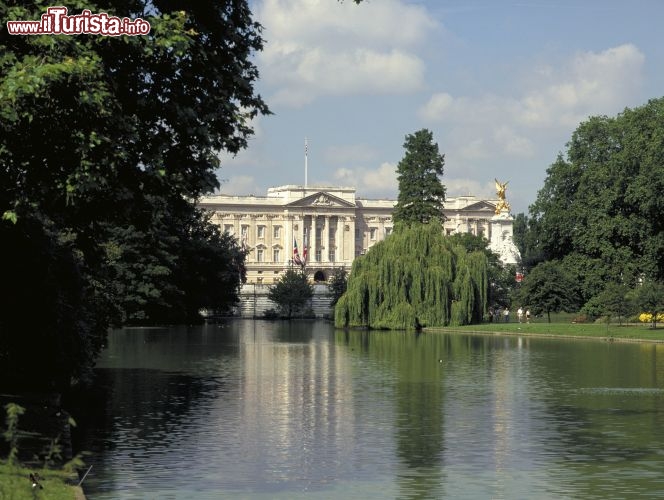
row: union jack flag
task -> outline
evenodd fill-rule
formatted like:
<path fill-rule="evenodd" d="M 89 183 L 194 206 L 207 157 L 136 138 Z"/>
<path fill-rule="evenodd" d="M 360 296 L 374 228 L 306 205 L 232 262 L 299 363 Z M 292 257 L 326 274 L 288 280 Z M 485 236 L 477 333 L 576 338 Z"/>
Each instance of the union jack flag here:
<path fill-rule="evenodd" d="M 293 259 L 292 259 L 294 263 L 301 266 L 303 265 L 303 261 L 301 259 L 299 255 L 296 239 L 294 239 L 293 255 Z M 305 256 L 306 254 L 306 247 L 305 249 Z"/>

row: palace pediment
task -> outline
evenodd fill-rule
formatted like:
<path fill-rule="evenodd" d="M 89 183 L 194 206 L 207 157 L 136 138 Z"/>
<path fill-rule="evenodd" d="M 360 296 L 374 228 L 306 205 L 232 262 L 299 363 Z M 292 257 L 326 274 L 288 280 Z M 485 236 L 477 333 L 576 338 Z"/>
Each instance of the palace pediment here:
<path fill-rule="evenodd" d="M 485 201 L 480 201 L 455 211 L 462 212 L 478 212 L 495 213 L 496 206 L 495 205 Z"/>
<path fill-rule="evenodd" d="M 325 192 L 321 191 L 290 203 L 285 206 L 288 208 L 346 208 L 355 209 L 354 205 L 343 199 Z"/>

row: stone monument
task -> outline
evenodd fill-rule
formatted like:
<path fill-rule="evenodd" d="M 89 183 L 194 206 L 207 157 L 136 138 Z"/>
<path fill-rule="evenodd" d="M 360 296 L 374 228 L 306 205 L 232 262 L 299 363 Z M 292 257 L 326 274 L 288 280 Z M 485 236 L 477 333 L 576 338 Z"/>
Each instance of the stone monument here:
<path fill-rule="evenodd" d="M 499 201 L 496 206 L 495 213 L 491 220 L 491 239 L 489 248 L 498 255 L 501 261 L 505 265 L 514 265 L 519 264 L 521 259 L 519 251 L 513 241 L 513 218 L 510 213 L 511 208 L 506 199 L 506 188 L 509 181 L 502 183 L 495 179 L 496 185 L 496 191 Z"/>

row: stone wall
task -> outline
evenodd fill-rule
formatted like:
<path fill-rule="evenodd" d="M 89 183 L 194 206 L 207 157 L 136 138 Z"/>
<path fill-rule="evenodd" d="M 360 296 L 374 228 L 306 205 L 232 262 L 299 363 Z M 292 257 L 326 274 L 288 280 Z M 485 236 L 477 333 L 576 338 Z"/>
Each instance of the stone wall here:
<path fill-rule="evenodd" d="M 240 305 L 236 308 L 235 315 L 247 318 L 262 317 L 266 310 L 271 309 L 277 309 L 276 305 L 268 299 L 269 285 L 248 283 L 242 286 L 240 294 L 241 298 Z M 314 284 L 314 294 L 309 305 L 317 318 L 332 317 L 333 313 L 333 309 L 329 306 L 330 298 L 327 284 Z"/>

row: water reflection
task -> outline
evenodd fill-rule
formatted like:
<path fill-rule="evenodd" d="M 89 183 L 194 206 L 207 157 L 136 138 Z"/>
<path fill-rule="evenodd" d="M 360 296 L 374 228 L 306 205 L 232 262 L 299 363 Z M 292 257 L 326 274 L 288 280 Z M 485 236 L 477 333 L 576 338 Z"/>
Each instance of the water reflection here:
<path fill-rule="evenodd" d="M 227 324 L 192 328 L 120 330 L 112 333 L 98 372 L 98 384 L 79 411 L 78 447 L 94 452 L 89 460 L 95 472 L 85 481 L 90 499 L 145 498 L 542 498 L 602 498 L 664 494 L 660 471 L 664 465 L 664 345 L 625 345 L 526 338 L 382 332 L 339 331 L 322 322 L 292 322 L 233 321 Z"/>

